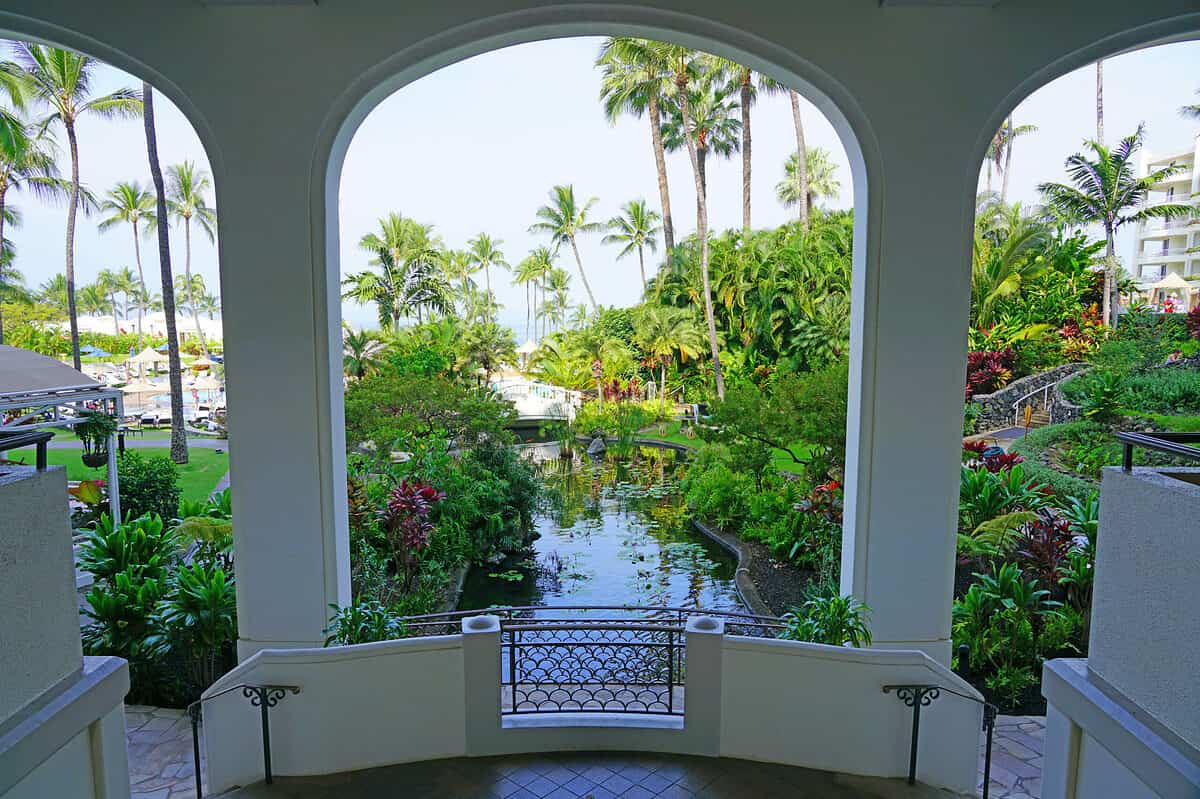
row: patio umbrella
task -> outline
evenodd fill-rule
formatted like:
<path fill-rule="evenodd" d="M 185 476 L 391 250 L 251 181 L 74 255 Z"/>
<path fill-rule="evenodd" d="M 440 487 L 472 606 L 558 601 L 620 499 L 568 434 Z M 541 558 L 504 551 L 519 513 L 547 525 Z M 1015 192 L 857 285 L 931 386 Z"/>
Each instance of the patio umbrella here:
<path fill-rule="evenodd" d="M 167 363 L 169 361 L 168 357 L 148 347 L 141 352 L 127 361 L 133 363 L 141 365 L 154 365 Z"/>
<path fill-rule="evenodd" d="M 169 351 L 169 344 L 164 343 L 164 344 L 157 347 L 156 351 L 164 353 Z"/>
<path fill-rule="evenodd" d="M 201 356 L 187 366 L 193 369 L 207 369 L 217 364 L 205 356 Z"/>
<path fill-rule="evenodd" d="M 208 375 L 198 377 L 192 384 L 191 388 L 198 391 L 216 391 L 223 389 L 223 384 L 218 380 Z"/>
<path fill-rule="evenodd" d="M 79 349 L 81 355 L 89 355 L 93 353 L 97 348 L 94 346 L 89 344 L 87 345 L 82 345 Z"/>
<path fill-rule="evenodd" d="M 111 353 L 99 348 L 93 348 L 90 354 L 91 356 L 98 357 L 102 358 L 111 357 Z"/>

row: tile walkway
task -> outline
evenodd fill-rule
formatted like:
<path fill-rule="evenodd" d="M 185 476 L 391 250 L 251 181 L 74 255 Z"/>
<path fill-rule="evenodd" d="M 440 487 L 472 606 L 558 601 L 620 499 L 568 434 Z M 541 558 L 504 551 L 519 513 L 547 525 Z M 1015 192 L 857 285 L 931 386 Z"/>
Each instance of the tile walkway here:
<path fill-rule="evenodd" d="M 425 780 L 437 786 L 457 775 L 477 782 L 467 793 L 427 793 L 431 796 L 494 796 L 513 797 L 542 796 L 526 785 L 518 785 L 512 781 L 512 772 L 524 769 L 522 776 L 532 781 L 546 770 L 565 779 L 547 789 L 547 796 L 578 796 L 561 792 L 584 786 L 576 777 L 592 780 L 594 799 L 616 795 L 636 797 L 755 796 L 783 795 L 751 791 L 766 779 L 800 788 L 799 780 L 808 780 L 807 787 L 824 787 L 820 796 L 889 797 L 889 781 L 871 781 L 875 786 L 818 772 L 761 764 L 742 766 L 741 762 L 635 755 L 576 754 L 573 761 L 566 756 L 444 761 L 360 772 L 354 779 L 363 781 L 363 788 L 387 773 L 390 779 Z M 184 711 L 142 706 L 126 706 L 126 719 L 132 799 L 195 799 L 195 791 L 190 724 Z M 999 716 L 995 730 L 991 777 L 991 796 L 995 799 L 1040 799 L 1044 716 Z M 284 789 L 274 796 L 318 797 L 359 795 L 349 784 L 305 781 Z M 605 776 L 593 768 L 612 772 L 611 785 L 594 777 Z M 643 779 L 630 782 L 628 773 L 641 774 L 639 767 L 647 772 Z M 249 789 L 235 795 L 250 799 L 260 795 Z M 504 794 L 511 784 L 522 790 Z M 667 784 L 662 778 L 681 774 Z M 646 763 L 662 764 L 648 770 Z M 927 796 L 946 796 L 933 791 Z M 689 783 L 683 777 L 695 774 Z M 697 785 L 710 776 L 708 784 Z"/>

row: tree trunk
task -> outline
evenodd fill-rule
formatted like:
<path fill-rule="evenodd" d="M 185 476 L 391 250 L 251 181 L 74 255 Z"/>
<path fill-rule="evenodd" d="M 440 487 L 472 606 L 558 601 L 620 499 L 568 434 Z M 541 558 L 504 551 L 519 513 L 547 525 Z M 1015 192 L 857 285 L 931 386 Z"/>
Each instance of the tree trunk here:
<path fill-rule="evenodd" d="M 706 187 L 704 179 L 702 162 L 699 157 L 696 143 L 690 133 L 690 110 L 686 87 L 686 77 L 676 79 L 679 91 L 682 127 L 695 178 L 697 202 L 698 222 L 697 234 L 700 244 L 702 285 L 709 342 L 713 360 L 714 377 L 719 400 L 724 398 L 724 381 L 720 360 L 709 277 L 709 247 L 707 225 Z"/>
<path fill-rule="evenodd" d="M 1106 250 L 1104 292 L 1103 303 L 1103 318 L 1111 327 L 1116 328 L 1119 303 L 1113 301 L 1117 283 L 1115 271 L 1115 258 L 1114 235 L 1112 230 L 1106 230 Z"/>
<path fill-rule="evenodd" d="M 526 338 L 528 340 L 530 336 L 530 326 L 532 314 L 532 300 L 531 285 L 528 281 L 524 284 L 526 285 L 527 297 L 526 296 L 527 305 Z"/>
<path fill-rule="evenodd" d="M 188 449 L 183 417 L 183 405 L 181 365 L 175 317 L 175 302 L 169 243 L 169 235 L 166 222 L 168 218 L 163 177 L 158 157 L 153 106 L 153 89 L 149 83 L 143 83 L 144 125 L 150 171 L 156 194 L 159 223 L 157 229 L 163 305 L 167 331 L 169 364 L 169 377 L 172 418 L 170 452 L 171 460 L 178 464 L 188 463 Z"/>
<path fill-rule="evenodd" d="M 639 263 L 639 267 L 641 278 L 641 293 L 644 297 L 647 282 L 644 264 L 644 249 L 640 244 L 638 247 Z"/>
<path fill-rule="evenodd" d="M 752 144 L 750 110 L 752 88 L 751 83 L 751 72 L 748 68 L 743 71 L 740 92 L 742 131 L 742 203 L 743 229 L 748 233 L 751 228 L 751 150 Z"/>
<path fill-rule="evenodd" d="M 707 157 L 707 149 L 703 148 L 697 147 L 697 162 L 701 186 L 698 190 L 704 194 L 706 200 L 707 184 L 707 173 L 706 169 Z M 707 228 L 706 224 L 702 223 L 701 216 L 701 205 L 698 199 L 697 206 L 697 223 L 696 227 L 698 236 L 702 225 Z M 706 213 L 706 202 L 705 204 L 705 215 Z"/>
<path fill-rule="evenodd" d="M 798 186 L 800 213 L 799 220 L 803 228 L 807 228 L 808 222 L 808 214 L 807 199 L 809 192 L 809 184 L 807 162 L 807 152 L 799 102 L 799 94 L 793 90 L 789 90 L 789 94 L 795 130 L 797 147 L 797 162 L 796 175 Z"/>
<path fill-rule="evenodd" d="M 190 313 L 205 357 L 209 357 L 209 352 L 200 322 L 195 299 L 192 278 L 190 271 L 190 218 L 185 216 L 185 286 Z"/>
<path fill-rule="evenodd" d="M 117 305 L 115 297 L 115 291 L 110 293 L 109 297 L 114 321 L 114 337 L 119 336 L 120 335 L 119 322 L 117 312 Z"/>
<path fill-rule="evenodd" d="M 1103 145 L 1104 141 L 1104 121 L 1103 98 L 1103 60 L 1097 60 L 1096 65 L 1096 135 L 1097 142 Z"/>
<path fill-rule="evenodd" d="M 68 138 L 72 172 L 72 180 L 68 207 L 65 252 L 65 262 L 67 298 L 73 365 L 76 370 L 81 370 L 80 348 L 75 291 L 74 256 L 74 238 L 80 191 L 77 139 L 73 121 L 68 118 L 63 119 Z"/>
<path fill-rule="evenodd" d="M 584 270 L 574 235 L 572 234 L 569 239 L 580 276 L 583 283 L 589 299 L 594 310 L 598 310 L 598 306 L 595 300 Z"/>
<path fill-rule="evenodd" d="M 665 419 L 666 417 L 666 391 L 665 387 L 666 383 L 666 362 L 665 358 L 661 362 L 661 381 L 659 389 L 660 391 L 660 416 Z"/>
<path fill-rule="evenodd" d="M 1003 174 L 1000 198 L 1002 204 L 1006 202 L 1009 184 L 1012 151 L 1014 140 L 1014 127 L 1011 114 L 1007 120 L 1006 124 L 1007 128 L 1007 134 L 1005 148 L 1005 162 L 1003 170 Z"/>
<path fill-rule="evenodd" d="M 147 294 L 142 264 L 140 254 L 140 244 L 138 238 L 137 220 L 132 222 L 135 249 L 135 259 L 138 272 L 140 293 L 138 300 L 137 349 L 140 353 L 143 345 L 143 324 L 144 300 Z"/>
<path fill-rule="evenodd" d="M 4 259 L 4 217 L 6 201 L 7 183 L 4 179 L 0 179 L 0 345 L 4 345 L 3 304 L 3 289 L 4 285 L 3 272 L 5 266 Z"/>
<path fill-rule="evenodd" d="M 673 223 L 670 201 L 661 128 L 661 115 L 657 93 L 651 92 L 648 101 L 648 115 L 651 128 L 652 140 L 662 212 L 665 249 L 668 257 L 675 245 Z"/>

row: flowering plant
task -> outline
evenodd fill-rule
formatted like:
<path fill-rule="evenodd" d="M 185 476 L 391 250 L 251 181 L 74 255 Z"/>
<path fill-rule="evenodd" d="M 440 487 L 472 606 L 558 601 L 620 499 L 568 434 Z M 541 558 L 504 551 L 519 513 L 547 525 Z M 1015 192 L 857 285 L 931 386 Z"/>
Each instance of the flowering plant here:
<path fill-rule="evenodd" d="M 435 529 L 429 518 L 433 506 L 446 498 L 445 494 L 418 478 L 402 480 L 390 493 L 385 507 L 379 515 L 392 550 L 397 572 L 402 577 L 404 590 L 409 590 L 418 570 L 420 555 L 429 545 L 430 537 Z"/>

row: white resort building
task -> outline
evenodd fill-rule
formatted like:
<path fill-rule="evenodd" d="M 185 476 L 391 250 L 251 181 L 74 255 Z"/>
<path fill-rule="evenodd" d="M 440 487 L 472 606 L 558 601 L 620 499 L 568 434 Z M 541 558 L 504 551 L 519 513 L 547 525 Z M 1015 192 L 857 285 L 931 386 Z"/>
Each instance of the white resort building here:
<path fill-rule="evenodd" d="M 1186 311 L 1200 303 L 1200 226 L 1194 218 L 1168 220 L 1156 219 L 1140 223 L 1136 226 L 1130 269 L 1139 287 L 1151 304 L 1161 307 L 1167 296 L 1173 296 L 1178 311 Z M 1154 186 L 1147 203 L 1195 203 L 1200 193 L 1200 136 L 1191 146 L 1166 154 L 1156 154 L 1147 149 L 1140 153 L 1139 174 L 1143 176 L 1152 171 L 1173 166 L 1182 167 L 1175 176 Z"/>
<path fill-rule="evenodd" d="M 798 767 L 837 774 L 835 788 L 790 790 L 804 796 L 973 796 L 986 712 L 980 694 L 949 669 L 973 216 L 979 167 L 994 133 L 1017 104 L 1054 78 L 1127 50 L 1200 36 L 1197 0 L 812 0 L 808 2 L 445 0 L 6 0 L 0 7 L 0 37 L 43 41 L 88 53 L 150 82 L 183 111 L 207 149 L 220 211 L 219 253 L 229 415 L 240 663 L 206 692 L 202 728 L 207 796 L 491 796 L 454 772 L 475 758 L 519 758 L 555 751 L 643 753 L 755 765 L 724 774 L 726 789 L 693 792 L 711 796 L 769 796 L 737 782 Z M 461 618 L 426 637 L 324 649 L 329 606 L 350 603 L 339 274 L 338 178 L 350 140 L 368 113 L 395 90 L 451 63 L 516 43 L 580 35 L 633 35 L 671 41 L 735 59 L 798 90 L 819 107 L 842 138 L 854 184 L 853 292 L 841 589 L 870 605 L 874 647 L 855 649 L 753 637 L 737 621 L 698 613 L 669 632 L 687 654 L 686 704 L 664 716 L 587 713 L 513 715 L 502 689 L 501 651 L 518 631 L 497 615 Z M 1090 660 L 1051 661 L 1044 685 L 1049 704 L 1042 786 L 1043 799 L 1200 797 L 1200 614 L 1198 607 L 1200 488 L 1194 471 L 1105 473 Z M 130 799 L 121 699 L 130 683 L 124 660 L 81 657 L 62 470 L 19 467 L 0 477 L 0 793 L 6 799 Z M 350 785 L 346 772 L 411 763 L 420 772 L 407 784 Z M 1168 269 L 1189 269 L 1184 236 L 1146 233 L 1144 247 L 1166 247 Z M 292 783 L 263 784 L 270 770 Z M 637 796 L 682 795 L 643 787 Z"/>

